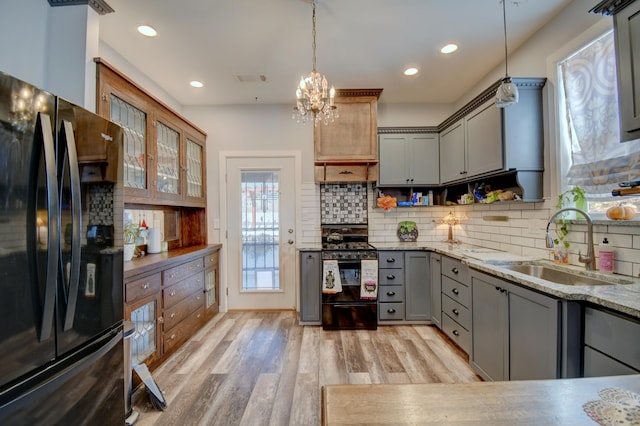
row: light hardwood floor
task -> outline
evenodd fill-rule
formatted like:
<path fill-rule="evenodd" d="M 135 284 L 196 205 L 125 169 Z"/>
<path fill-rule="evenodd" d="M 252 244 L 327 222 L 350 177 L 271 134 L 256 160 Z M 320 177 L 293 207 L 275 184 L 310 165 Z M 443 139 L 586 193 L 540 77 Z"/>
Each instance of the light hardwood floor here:
<path fill-rule="evenodd" d="M 233 312 L 216 316 L 153 374 L 169 405 L 165 412 L 159 412 L 151 406 L 145 393 L 138 390 L 134 396 L 134 407 L 141 415 L 138 425 L 320 425 L 320 388 L 326 384 L 471 382 L 480 380 L 471 369 L 463 355 L 435 327 L 423 325 L 379 326 L 377 331 L 324 331 L 318 326 L 299 326 L 295 312 Z"/>

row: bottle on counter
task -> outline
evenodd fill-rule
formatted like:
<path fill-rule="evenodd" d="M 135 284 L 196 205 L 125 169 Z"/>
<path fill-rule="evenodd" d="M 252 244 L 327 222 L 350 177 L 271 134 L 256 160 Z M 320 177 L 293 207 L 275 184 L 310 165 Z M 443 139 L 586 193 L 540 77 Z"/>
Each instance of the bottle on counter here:
<path fill-rule="evenodd" d="M 605 237 L 602 242 L 599 246 L 599 271 L 607 273 L 613 273 L 614 269 L 614 252 L 610 245 L 607 238 Z"/>

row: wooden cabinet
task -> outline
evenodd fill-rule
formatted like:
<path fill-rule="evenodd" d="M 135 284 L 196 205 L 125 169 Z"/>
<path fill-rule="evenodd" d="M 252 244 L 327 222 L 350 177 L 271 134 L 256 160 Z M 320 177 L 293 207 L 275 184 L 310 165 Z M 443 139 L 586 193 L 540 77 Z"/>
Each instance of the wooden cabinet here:
<path fill-rule="evenodd" d="M 612 312 L 599 308 L 587 306 L 584 313 L 584 377 L 592 377 L 640 373 L 640 348 L 638 344 L 640 337 L 640 322 L 620 314 Z"/>
<path fill-rule="evenodd" d="M 377 142 L 377 101 L 382 89 L 342 89 L 337 91 L 335 102 L 339 116 L 334 122 L 327 125 L 321 123 L 314 127 L 314 145 L 315 177 L 316 181 L 331 182 L 363 180 L 372 181 L 377 180 L 378 147 Z M 361 166 L 356 168 L 352 166 Z"/>
<path fill-rule="evenodd" d="M 441 291 L 442 287 L 441 268 L 441 255 L 436 253 L 430 253 L 430 273 L 431 281 L 430 279 L 431 295 L 431 323 L 440 328 L 442 328 L 442 296 Z"/>
<path fill-rule="evenodd" d="M 640 33 L 640 1 L 634 1 L 604 0 L 594 7 L 591 12 L 613 15 L 616 43 L 617 77 L 620 129 L 620 137 L 622 142 L 640 139 L 640 49 L 637 42 L 637 38 Z"/>
<path fill-rule="evenodd" d="M 561 329 L 559 301 L 548 296 L 532 291 L 495 277 L 472 270 L 471 275 L 472 303 L 472 328 L 473 344 L 470 360 L 472 366 L 486 381 L 552 379 L 560 377 L 561 348 L 558 342 Z"/>
<path fill-rule="evenodd" d="M 206 208 L 205 146 L 206 134 L 139 87 L 102 60 L 97 60 L 97 110 L 98 114 L 119 124 L 124 128 L 123 176 L 125 189 L 125 203 L 131 203 L 193 207 Z"/>
<path fill-rule="evenodd" d="M 469 355 L 471 352 L 472 342 L 471 333 L 472 329 L 471 314 L 471 293 L 469 281 L 469 271 L 468 267 L 458 260 L 445 256 L 441 256 L 441 284 L 442 328 L 443 332 L 463 350 Z"/>
<path fill-rule="evenodd" d="M 300 321 L 305 324 L 314 325 L 320 325 L 322 320 L 321 307 L 322 281 L 322 263 L 321 252 L 316 250 L 310 251 L 300 251 Z"/>
<path fill-rule="evenodd" d="M 389 134 L 385 133 L 379 135 L 379 173 L 378 186 L 422 186 L 439 185 L 440 177 L 438 134 Z"/>
<path fill-rule="evenodd" d="M 132 352 L 137 362 L 143 362 L 153 369 L 195 333 L 217 310 L 218 254 L 221 245 L 212 245 L 181 249 L 166 253 L 148 255 L 125 264 L 125 317 L 134 322 L 135 330 L 132 340 Z M 213 288 L 208 279 L 213 274 Z M 208 304 L 212 297 L 214 304 Z"/>
<path fill-rule="evenodd" d="M 378 256 L 379 267 L 378 274 L 379 285 L 378 296 L 378 302 L 379 324 L 410 323 L 417 324 L 426 323 L 430 320 L 431 296 L 429 269 L 429 254 L 423 251 L 379 251 Z"/>
<path fill-rule="evenodd" d="M 219 270 L 219 254 L 220 248 L 216 248 L 212 253 L 204 256 L 205 271 L 204 274 L 204 310 L 206 319 L 209 319 L 219 312 L 219 298 L 218 300 L 220 275 Z"/>

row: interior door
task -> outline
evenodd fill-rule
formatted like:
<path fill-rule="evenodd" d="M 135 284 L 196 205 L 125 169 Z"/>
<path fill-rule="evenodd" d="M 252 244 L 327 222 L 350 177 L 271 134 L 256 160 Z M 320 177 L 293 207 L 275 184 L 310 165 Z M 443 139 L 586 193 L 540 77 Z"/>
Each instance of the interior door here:
<path fill-rule="evenodd" d="M 295 173 L 295 162 L 293 157 L 274 157 L 266 158 L 245 157 L 227 159 L 227 236 L 228 258 L 228 309 L 296 309 L 295 275 Z"/>

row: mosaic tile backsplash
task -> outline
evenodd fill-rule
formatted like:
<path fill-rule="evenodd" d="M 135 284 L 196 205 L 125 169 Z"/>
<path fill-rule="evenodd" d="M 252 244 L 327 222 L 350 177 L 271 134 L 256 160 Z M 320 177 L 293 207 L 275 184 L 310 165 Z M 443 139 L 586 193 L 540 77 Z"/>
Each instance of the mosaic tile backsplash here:
<path fill-rule="evenodd" d="M 368 219 L 367 198 L 367 187 L 366 183 L 343 183 L 339 184 L 320 184 L 320 191 L 321 219 L 321 224 L 367 224 Z"/>
<path fill-rule="evenodd" d="M 89 223 L 93 225 L 114 225 L 113 209 L 114 203 L 114 188 L 113 184 L 103 184 L 94 184 L 89 187 L 89 213 L 90 211 Z"/>

